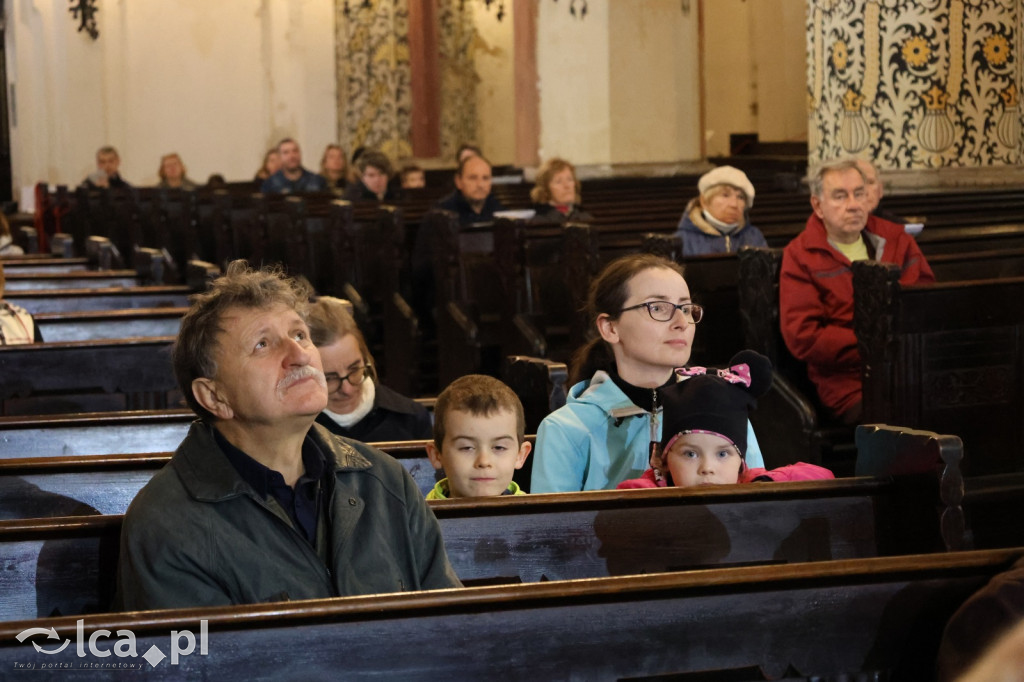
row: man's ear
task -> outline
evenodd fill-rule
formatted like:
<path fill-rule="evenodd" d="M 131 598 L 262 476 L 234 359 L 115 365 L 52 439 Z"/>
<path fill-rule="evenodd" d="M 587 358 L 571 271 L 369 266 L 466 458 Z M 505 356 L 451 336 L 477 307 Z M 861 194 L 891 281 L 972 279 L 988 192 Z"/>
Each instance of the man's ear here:
<path fill-rule="evenodd" d="M 823 219 L 823 212 L 821 208 L 821 201 L 819 197 L 812 195 L 810 199 L 813 211 L 819 218 Z"/>
<path fill-rule="evenodd" d="M 224 420 L 231 419 L 234 413 L 225 396 L 221 394 L 214 380 L 207 378 L 197 378 L 192 381 L 192 392 L 197 402 L 205 409 L 219 419 Z"/>
<path fill-rule="evenodd" d="M 515 465 L 515 469 L 521 469 L 532 449 L 532 445 L 527 441 L 524 441 L 520 446 Z"/>
<path fill-rule="evenodd" d="M 596 323 L 597 329 L 602 339 L 609 343 L 616 343 L 620 340 L 617 331 L 617 320 L 613 320 L 608 314 L 604 313 L 597 316 Z"/>
<path fill-rule="evenodd" d="M 428 457 L 435 470 L 443 470 L 443 463 L 441 457 L 441 453 L 439 449 L 433 441 L 428 441 L 426 444 L 426 449 Z"/>

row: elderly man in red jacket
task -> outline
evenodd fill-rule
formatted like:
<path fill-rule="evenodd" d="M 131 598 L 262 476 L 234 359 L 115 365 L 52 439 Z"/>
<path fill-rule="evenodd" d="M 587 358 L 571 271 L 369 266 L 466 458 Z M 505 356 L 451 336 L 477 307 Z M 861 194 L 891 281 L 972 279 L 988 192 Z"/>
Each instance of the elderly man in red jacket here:
<path fill-rule="evenodd" d="M 860 420 L 862 409 L 860 359 L 853 327 L 853 286 L 851 265 L 853 261 L 869 259 L 897 265 L 903 270 L 899 281 L 903 285 L 934 282 L 934 275 L 913 238 L 899 225 L 869 214 L 870 198 L 863 173 L 855 159 L 839 159 L 813 168 L 809 176 L 813 212 L 803 232 L 785 247 L 780 278 L 780 322 L 785 343 L 793 355 L 807 364 L 809 376 L 817 388 L 821 402 L 846 424 L 857 424 Z"/>

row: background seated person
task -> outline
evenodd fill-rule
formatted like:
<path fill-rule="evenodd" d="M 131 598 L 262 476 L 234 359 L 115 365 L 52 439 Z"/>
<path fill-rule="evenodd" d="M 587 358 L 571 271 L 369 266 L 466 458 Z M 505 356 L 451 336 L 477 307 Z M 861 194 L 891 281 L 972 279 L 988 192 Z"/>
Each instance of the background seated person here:
<path fill-rule="evenodd" d="M 884 195 L 884 186 L 877 169 L 871 161 L 866 159 L 857 159 L 857 165 L 865 179 L 867 200 L 867 209 L 871 214 L 888 221 L 900 224 L 908 223 L 906 219 L 880 207 L 881 201 Z"/>
<path fill-rule="evenodd" d="M 400 183 L 402 189 L 418 189 L 426 187 L 426 180 L 425 171 L 419 166 L 415 164 L 407 164 L 400 170 Z"/>
<path fill-rule="evenodd" d="M 235 261 L 205 292 L 195 295 L 182 323 L 171 359 L 181 390 L 198 417 L 170 462 L 145 485 L 130 505 L 122 524 L 115 611 L 130 611 L 306 599 L 455 587 L 460 585 L 447 558 L 437 521 L 412 477 L 397 460 L 363 443 L 336 436 L 314 422 L 329 400 L 320 355 L 310 339 L 305 319 L 310 289 L 276 271 L 252 271 L 244 261 Z"/>
<path fill-rule="evenodd" d="M 639 478 L 625 481 L 616 486 L 621 489 L 675 486 L 688 487 L 770 481 L 832 479 L 834 474 L 825 468 L 800 462 L 771 470 L 747 467 L 746 461 L 748 421 L 757 399 L 766 393 L 772 384 L 772 366 L 767 358 L 751 350 L 745 350 L 734 356 L 728 369 L 720 370 L 691 367 L 676 369 L 681 381 L 659 390 L 664 411 L 664 421 L 661 442 L 651 457 L 652 467 Z"/>
<path fill-rule="evenodd" d="M 809 377 L 816 387 L 821 403 L 846 425 L 859 423 L 862 411 L 861 362 L 853 327 L 853 280 L 851 266 L 853 261 L 869 259 L 900 266 L 900 285 L 934 282 L 934 275 L 914 239 L 899 225 L 869 214 L 870 199 L 863 174 L 856 160 L 848 158 L 827 162 L 811 169 L 808 181 L 813 211 L 803 231 L 785 247 L 780 272 L 780 326 L 786 346 L 796 358 L 806 363 Z"/>
<path fill-rule="evenodd" d="M 364 442 L 376 442 L 430 439 L 432 432 L 431 416 L 425 407 L 379 383 L 376 376 L 373 359 L 362 334 L 343 302 L 337 298 L 322 296 L 310 307 L 309 322 L 311 336 L 320 353 L 327 381 L 328 405 L 315 420 L 333 433 Z"/>
<path fill-rule="evenodd" d="M 574 167 L 570 162 L 557 157 L 548 160 L 540 168 L 530 195 L 536 213 L 534 219 L 538 221 L 575 221 L 586 222 L 594 218 L 581 207 L 581 189 Z"/>
<path fill-rule="evenodd" d="M 341 146 L 336 144 L 328 144 L 321 159 L 321 163 L 320 174 L 325 180 L 329 189 L 344 189 L 348 182 L 348 170 L 346 158 L 343 150 Z"/>
<path fill-rule="evenodd" d="M 41 334 L 31 315 L 22 307 L 3 301 L 5 285 L 5 277 L 2 262 L 0 262 L 0 345 L 8 345 L 25 344 L 44 341 Z"/>
<path fill-rule="evenodd" d="M 492 174 L 491 165 L 484 157 L 474 154 L 466 154 L 463 159 L 455 175 L 456 191 L 438 202 L 435 207 L 453 212 L 458 216 L 461 225 L 493 221 L 495 212 L 504 210 L 504 206 L 492 193 Z"/>
<path fill-rule="evenodd" d="M 392 165 L 390 159 L 383 152 L 373 149 L 365 149 L 356 162 L 359 173 L 359 179 L 348 186 L 344 194 L 345 198 L 351 201 L 396 201 L 400 199 L 400 191 L 391 186 Z"/>
<path fill-rule="evenodd" d="M 262 186 L 263 181 L 268 178 L 279 170 L 281 166 L 280 156 L 275 146 L 267 151 L 264 157 L 263 162 L 259 170 L 255 174 L 254 179 L 258 188 Z"/>
<path fill-rule="evenodd" d="M 471 156 L 475 156 L 484 157 L 483 153 L 480 147 L 470 143 L 461 143 L 457 149 L 455 157 L 456 165 L 458 168 L 465 160 Z"/>
<path fill-rule="evenodd" d="M 0 214 L 0 256 L 17 256 L 24 255 L 24 250 L 19 246 L 13 243 L 13 238 L 8 220 L 1 212 Z"/>
<path fill-rule="evenodd" d="M 937 682 L 953 682 L 957 680 L 970 680 L 974 682 L 997 679 L 1024 679 L 1024 668 L 1020 667 L 1020 659 L 1015 671 L 1022 677 L 994 677 L 985 675 L 979 670 L 973 672 L 973 677 L 964 673 L 975 664 L 982 666 L 985 652 L 1003 637 L 1024 623 L 1024 560 L 1018 560 L 1010 569 L 993 577 L 990 582 L 967 599 L 947 621 L 937 656 Z M 1017 653 L 1019 658 L 1024 649 L 1020 641 L 1022 634 L 1018 632 Z"/>
<path fill-rule="evenodd" d="M 532 447 L 525 439 L 525 419 L 522 404 L 512 389 L 499 380 L 485 375 L 472 374 L 461 377 L 450 384 L 438 397 L 435 407 L 435 421 L 432 442 L 427 445 L 428 456 L 435 469 L 444 471 L 446 475 L 427 495 L 427 499 L 511 495 L 525 494 L 512 479 L 515 471 L 523 467 Z"/>
<path fill-rule="evenodd" d="M 180 157 L 177 153 L 171 153 L 161 157 L 161 164 L 158 173 L 160 180 L 157 186 L 161 188 L 172 188 L 186 190 L 193 190 L 197 188 L 197 185 L 187 177 L 185 168 Z"/>
<path fill-rule="evenodd" d="M 89 175 L 83 183 L 86 187 L 93 188 L 107 187 L 112 188 L 125 188 L 131 186 L 121 176 L 119 172 L 120 159 L 117 150 L 112 146 L 100 147 L 96 155 L 97 171 Z"/>
<path fill-rule="evenodd" d="M 766 247 L 767 243 L 760 230 L 749 223 L 748 212 L 753 203 L 755 192 L 753 185 L 742 171 L 730 166 L 722 166 L 702 175 L 698 182 L 699 196 L 689 202 L 679 223 L 676 234 L 682 242 L 684 256 L 734 252 L 745 246 L 756 247 Z"/>
<path fill-rule="evenodd" d="M 265 180 L 260 188 L 263 194 L 280 194 L 317 192 L 326 191 L 327 185 L 323 177 L 305 169 L 302 165 L 301 151 L 297 142 L 289 137 L 280 142 L 277 148 L 281 163 L 281 168 Z"/>

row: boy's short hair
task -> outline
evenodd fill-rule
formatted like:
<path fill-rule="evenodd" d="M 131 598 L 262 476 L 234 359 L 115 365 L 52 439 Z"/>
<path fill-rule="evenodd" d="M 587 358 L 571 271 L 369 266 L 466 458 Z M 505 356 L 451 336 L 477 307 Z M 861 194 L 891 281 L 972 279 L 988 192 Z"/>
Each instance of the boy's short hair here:
<path fill-rule="evenodd" d="M 373 167 L 383 174 L 389 177 L 393 176 L 393 168 L 389 157 L 383 152 L 373 149 L 366 149 L 359 157 L 355 164 L 361 174 L 365 172 L 368 167 Z"/>
<path fill-rule="evenodd" d="M 421 167 L 414 164 L 407 164 L 402 166 L 400 171 L 398 171 L 398 174 L 401 179 L 406 179 L 406 176 L 415 173 L 426 173 Z"/>
<path fill-rule="evenodd" d="M 434 422 L 433 431 L 434 443 L 440 450 L 446 434 L 446 416 L 451 411 L 463 411 L 475 416 L 489 417 L 503 410 L 511 411 L 516 416 L 516 433 L 518 444 L 525 442 L 525 419 L 523 406 L 517 395 L 502 381 L 486 375 L 470 374 L 453 381 L 438 397 L 434 407 Z"/>

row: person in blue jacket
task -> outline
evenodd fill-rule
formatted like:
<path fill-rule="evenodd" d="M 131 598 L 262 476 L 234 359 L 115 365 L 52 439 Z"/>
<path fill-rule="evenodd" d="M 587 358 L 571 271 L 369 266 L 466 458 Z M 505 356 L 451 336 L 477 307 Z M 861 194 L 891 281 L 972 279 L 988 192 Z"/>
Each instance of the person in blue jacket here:
<path fill-rule="evenodd" d="M 649 467 L 651 444 L 660 442 L 662 409 L 656 390 L 678 380 L 674 370 L 689 363 L 695 330 L 703 315 L 703 308 L 693 301 L 679 265 L 661 257 L 649 254 L 633 254 L 610 262 L 592 284 L 587 307 L 597 335 L 577 351 L 572 362 L 572 385 L 565 405 L 547 416 L 538 427 L 530 493 L 612 489 L 622 481 L 639 477 Z M 763 468 L 763 456 L 748 422 L 747 466 Z"/>
<path fill-rule="evenodd" d="M 745 246 L 756 247 L 766 247 L 767 243 L 761 231 L 749 223 L 748 212 L 752 206 L 755 194 L 754 187 L 743 171 L 730 166 L 720 166 L 706 173 L 698 181 L 699 196 L 689 202 L 680 221 L 676 234 L 682 241 L 682 251 L 684 256 L 734 252 Z"/>

